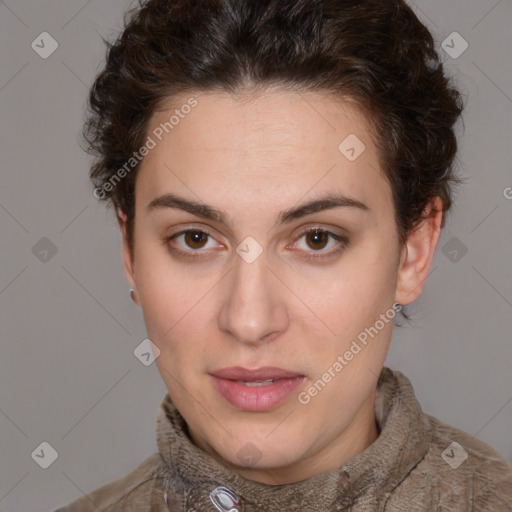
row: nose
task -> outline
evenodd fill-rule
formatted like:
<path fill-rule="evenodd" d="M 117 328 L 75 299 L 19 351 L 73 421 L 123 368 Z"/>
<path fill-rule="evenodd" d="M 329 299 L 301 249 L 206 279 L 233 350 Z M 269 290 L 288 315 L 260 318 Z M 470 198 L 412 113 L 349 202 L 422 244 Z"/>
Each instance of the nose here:
<path fill-rule="evenodd" d="M 219 328 L 229 333 L 241 343 L 255 345 L 271 341 L 287 330 L 289 322 L 289 316 L 286 304 L 286 297 L 292 295 L 276 272 L 269 267 L 264 251 L 253 261 L 244 259 L 237 254 L 234 259 L 234 267 L 228 276 L 224 279 L 225 293 L 225 299 L 221 306 L 218 317 Z"/>

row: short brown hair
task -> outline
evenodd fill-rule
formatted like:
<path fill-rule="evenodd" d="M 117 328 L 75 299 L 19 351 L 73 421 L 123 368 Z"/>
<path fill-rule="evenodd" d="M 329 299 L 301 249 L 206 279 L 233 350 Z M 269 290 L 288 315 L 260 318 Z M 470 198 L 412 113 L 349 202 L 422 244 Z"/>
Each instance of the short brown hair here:
<path fill-rule="evenodd" d="M 227 91 L 234 94 L 278 85 L 295 90 L 316 91 L 355 101 L 370 120 L 383 171 L 392 188 L 397 228 L 401 245 L 419 222 L 430 198 L 438 195 L 443 203 L 443 220 L 452 203 L 452 184 L 463 181 L 455 176 L 453 166 L 458 146 L 453 127 L 463 109 L 462 97 L 446 77 L 431 34 L 405 2 L 399 0 L 139 0 L 139 6 L 126 13 L 124 30 L 114 43 L 107 43 L 106 65 L 96 78 L 89 96 L 89 113 L 84 129 L 87 150 L 97 157 L 90 170 L 91 181 L 102 193 L 99 197 L 127 214 L 127 238 L 132 251 L 137 166 L 114 186 L 105 187 L 111 178 L 145 142 L 149 120 L 156 109 L 175 94 L 194 91 Z"/>

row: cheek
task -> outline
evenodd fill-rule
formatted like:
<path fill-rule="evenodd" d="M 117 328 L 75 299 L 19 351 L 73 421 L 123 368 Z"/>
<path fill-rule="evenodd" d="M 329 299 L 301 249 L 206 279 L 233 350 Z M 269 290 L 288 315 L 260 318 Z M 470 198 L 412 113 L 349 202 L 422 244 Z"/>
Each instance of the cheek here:
<path fill-rule="evenodd" d="M 394 261 L 391 255 L 380 252 L 378 247 L 354 255 L 349 262 L 347 257 L 346 266 L 340 265 L 338 272 L 334 273 L 329 281 L 323 283 L 322 289 L 306 290 L 302 293 L 309 293 L 309 297 L 315 296 L 317 309 L 325 319 L 336 333 L 345 337 L 354 334 L 353 329 L 359 329 L 374 323 L 393 303 L 396 284 L 396 271 Z"/>
<path fill-rule="evenodd" d="M 161 350 L 160 357 L 155 361 L 164 379 L 172 384 L 173 379 L 169 375 L 179 376 L 183 369 L 197 366 L 201 362 L 197 354 L 205 353 L 208 337 L 204 334 L 212 331 L 212 314 L 205 309 L 209 307 L 209 293 L 215 283 L 213 279 L 195 279 L 182 271 L 178 265 L 171 265 L 168 257 L 141 251 L 138 255 L 137 269 L 138 277 L 137 283 L 146 329 L 149 337 Z"/>
<path fill-rule="evenodd" d="M 148 240 L 136 253 L 135 264 L 135 273 L 138 289 L 142 304 L 142 308 L 150 321 L 160 323 L 162 327 L 169 329 L 192 308 L 195 299 L 196 303 L 199 290 L 195 287 L 190 285 L 178 265 L 172 265 L 170 256 L 164 247 L 158 245 L 158 242 Z"/>

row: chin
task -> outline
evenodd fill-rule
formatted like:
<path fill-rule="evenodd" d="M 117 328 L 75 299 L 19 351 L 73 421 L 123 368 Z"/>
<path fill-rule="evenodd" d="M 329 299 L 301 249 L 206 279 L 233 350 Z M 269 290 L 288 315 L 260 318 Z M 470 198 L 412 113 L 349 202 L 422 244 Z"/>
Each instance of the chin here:
<path fill-rule="evenodd" d="M 259 432 L 252 435 L 246 429 L 229 447 L 228 453 L 220 454 L 231 463 L 237 466 L 254 469 L 277 468 L 289 465 L 300 459 L 303 454 L 303 444 L 296 441 L 301 437 L 288 432 L 283 436 L 276 436 L 272 439 L 273 434 L 267 435 L 273 430 L 269 428 L 269 431 L 264 433 Z"/>

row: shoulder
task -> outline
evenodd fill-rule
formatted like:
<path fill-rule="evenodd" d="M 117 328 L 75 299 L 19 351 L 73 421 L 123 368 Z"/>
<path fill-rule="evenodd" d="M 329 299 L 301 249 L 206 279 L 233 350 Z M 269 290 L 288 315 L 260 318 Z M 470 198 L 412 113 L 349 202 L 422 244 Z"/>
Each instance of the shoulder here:
<path fill-rule="evenodd" d="M 442 510 L 462 511 L 471 510 L 499 512 L 510 512 L 512 508 L 512 468 L 508 463 L 493 447 L 462 430 L 442 422 L 433 416 L 423 414 L 430 425 L 431 437 L 430 447 L 425 457 L 410 474 L 403 484 L 409 480 L 424 489 Z"/>
<path fill-rule="evenodd" d="M 158 510 L 151 505 L 160 492 L 158 482 L 162 478 L 159 469 L 160 457 L 158 453 L 154 453 L 137 466 L 134 470 L 123 477 L 102 486 L 88 494 L 81 497 L 53 512 L 95 512 L 99 510 L 106 512 L 128 511 L 133 510 L 139 512 Z M 158 502 L 164 503 L 163 495 Z"/>

